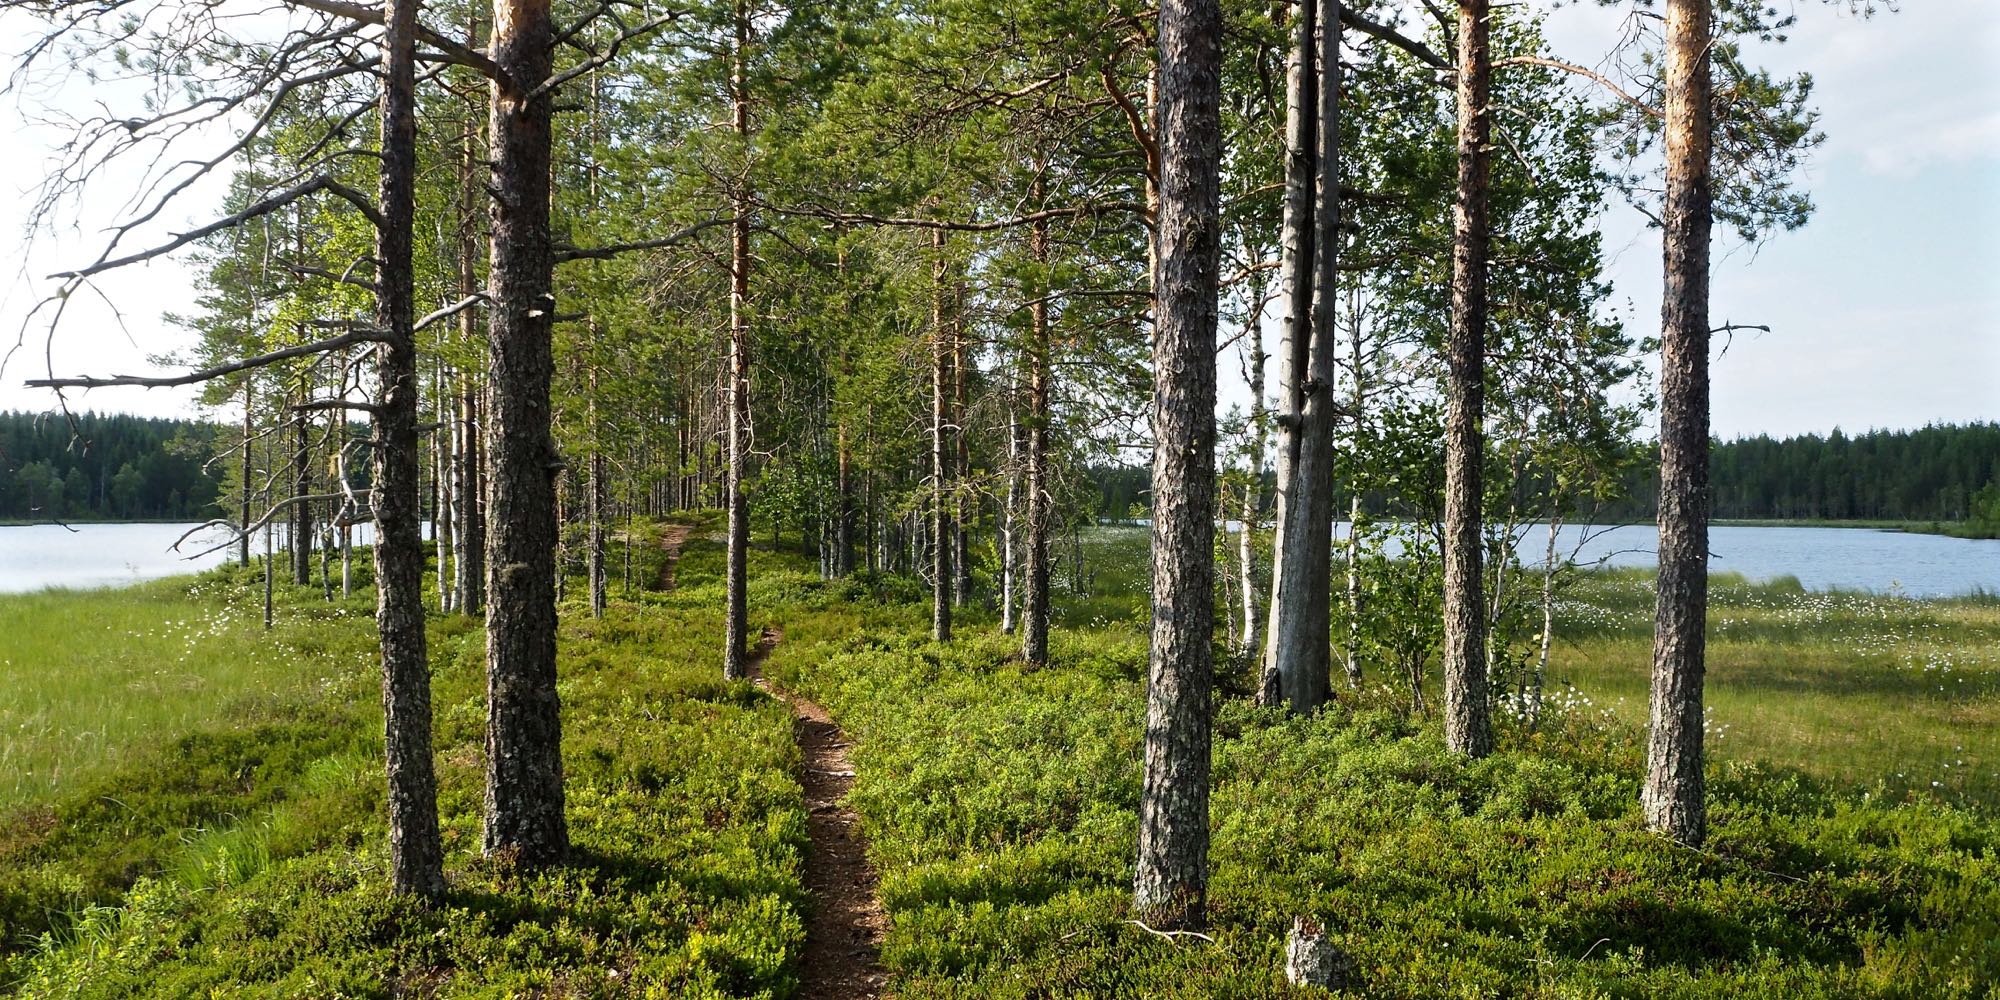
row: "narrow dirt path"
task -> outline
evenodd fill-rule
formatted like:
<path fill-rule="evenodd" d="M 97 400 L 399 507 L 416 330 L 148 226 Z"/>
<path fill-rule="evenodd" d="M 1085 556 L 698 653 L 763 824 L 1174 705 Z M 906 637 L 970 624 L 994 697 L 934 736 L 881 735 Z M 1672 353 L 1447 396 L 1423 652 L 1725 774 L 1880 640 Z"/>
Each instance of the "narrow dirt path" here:
<path fill-rule="evenodd" d="M 877 895 L 878 876 L 868 861 L 857 814 L 840 802 L 855 780 L 848 751 L 851 744 L 823 707 L 775 685 L 762 675 L 762 664 L 783 637 L 782 629 L 766 628 L 747 663 L 757 686 L 787 703 L 793 711 L 795 739 L 801 751 L 801 782 L 808 811 L 809 846 L 804 881 L 816 904 L 808 920 L 805 948 L 801 961 L 801 997 L 807 1000 L 871 1000 L 881 996 L 886 976 L 879 963 L 879 951 L 888 920 Z M 682 547 L 693 529 L 687 525 L 667 525 L 659 539 L 668 556 L 660 575 L 659 590 L 671 590 L 676 586 L 675 569 Z"/>
<path fill-rule="evenodd" d="M 809 848 L 805 873 L 806 887 L 817 903 L 808 923 L 801 972 L 801 997 L 817 1000 L 859 1000 L 881 996 L 886 977 L 879 963 L 879 950 L 888 922 L 877 894 L 878 877 L 868 860 L 857 814 L 840 801 L 855 782 L 848 750 L 852 745 L 822 706 L 773 684 L 761 675 L 761 664 L 783 635 L 777 629 L 767 629 L 750 661 L 757 685 L 788 703 L 794 712 L 794 733 L 801 752 L 801 779 L 808 811 Z"/>
<path fill-rule="evenodd" d="M 663 529 L 658 542 L 666 554 L 666 560 L 661 569 L 656 589 L 663 591 L 673 590 L 677 584 L 676 569 L 681 552 L 686 540 L 692 532 L 692 526 L 684 524 L 667 524 Z"/>

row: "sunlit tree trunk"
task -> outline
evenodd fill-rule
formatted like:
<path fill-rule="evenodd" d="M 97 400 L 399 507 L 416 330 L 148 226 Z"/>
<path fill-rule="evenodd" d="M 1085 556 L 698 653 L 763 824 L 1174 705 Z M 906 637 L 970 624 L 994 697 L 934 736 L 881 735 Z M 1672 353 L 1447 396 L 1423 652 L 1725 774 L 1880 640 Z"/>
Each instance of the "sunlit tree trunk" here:
<path fill-rule="evenodd" d="M 934 296 L 931 336 L 932 357 L 931 457 L 930 470 L 932 481 L 930 496 L 932 523 L 930 546 L 932 582 L 932 638 L 938 642 L 950 641 L 952 626 L 952 471 L 955 456 L 951 445 L 950 410 L 952 337 L 948 327 L 943 230 L 935 230 L 932 244 Z"/>
<path fill-rule="evenodd" d="M 313 508 L 311 503 L 300 501 L 293 503 L 290 551 L 294 584 L 301 586 L 310 585 L 312 565 Z M 294 447 L 292 465 L 294 498 L 313 495 L 313 484 L 310 435 L 311 423 L 304 412 L 294 415 L 293 425 Z M 311 381 L 305 381 L 301 387 L 301 402 L 312 397 Z"/>
<path fill-rule="evenodd" d="M 485 466 L 476 365 L 458 373 L 456 385 L 454 431 L 458 439 L 459 460 L 456 466 L 455 538 L 455 610 L 466 615 L 481 613 L 485 602 L 485 530 L 481 483 Z M 469 113 L 460 140 L 458 168 L 457 275 L 459 297 L 468 298 L 479 292 L 477 262 L 479 252 L 481 199 L 479 137 L 473 116 Z M 478 309 L 465 309 L 457 318 L 460 343 L 469 347 L 479 343 Z M 476 48 L 481 42 L 476 24 L 468 28 L 468 43 Z"/>
<path fill-rule="evenodd" d="M 1254 538 L 1259 527 L 1263 502 L 1263 476 L 1269 415 L 1265 394 L 1267 361 L 1261 321 L 1266 286 L 1262 270 L 1252 275 L 1249 295 L 1255 311 L 1245 332 L 1247 359 L 1246 371 L 1251 400 L 1249 427 L 1248 477 L 1243 487 L 1240 505 L 1241 530 L 1237 538 L 1238 588 L 1242 595 L 1241 633 L 1236 655 L 1246 664 L 1259 652 L 1261 607 L 1257 594 Z M 1252 248 L 1246 246 L 1246 258 L 1254 259 Z"/>
<path fill-rule="evenodd" d="M 748 500 L 744 482 L 748 451 L 749 309 L 747 298 L 750 263 L 747 176 L 738 177 L 732 195 L 732 241 L 729 349 L 725 376 L 727 413 L 727 467 L 725 488 L 727 512 L 726 595 L 724 676 L 730 680 L 748 675 L 747 630 L 747 551 L 749 543 Z M 749 122 L 746 64 L 750 27 L 747 4 L 739 0 L 736 7 L 732 74 L 733 128 L 740 141 L 747 141 Z"/>
<path fill-rule="evenodd" d="M 1490 84 L 1489 13 L 1487 0 L 1461 0 L 1458 21 L 1458 177 L 1454 224 L 1452 310 L 1448 349 L 1448 397 L 1444 542 L 1444 697 L 1447 746 L 1455 752 L 1476 757 L 1490 753 L 1493 744 L 1486 676 L 1481 524 L 1483 440 L 1484 335 L 1487 318 L 1488 197 L 1490 168 Z"/>
<path fill-rule="evenodd" d="M 413 227 L 416 173 L 415 26 L 416 0 L 385 0 L 384 83 L 381 99 L 380 224 L 376 246 L 377 326 L 385 337 L 376 354 L 375 439 L 372 493 L 376 532 L 374 551 L 378 597 L 377 615 L 383 673 L 391 886 L 396 892 L 436 898 L 444 893 L 431 734 L 430 676 L 422 597 L 424 558 L 419 522 L 419 384 L 414 327 Z"/>
<path fill-rule="evenodd" d="M 965 486 L 970 480 L 970 448 L 965 426 L 967 421 L 969 382 L 969 355 L 965 325 L 963 291 L 961 287 L 954 296 L 952 332 L 952 413 L 954 449 L 955 511 L 953 531 L 954 605 L 962 608 L 971 602 L 973 581 L 970 556 L 972 524 L 971 492 Z"/>
<path fill-rule="evenodd" d="M 1152 590 L 1152 622 L 1134 909 L 1141 918 L 1169 928 L 1199 925 L 1205 920 L 1211 732 L 1209 718 L 1213 666 L 1216 347 L 1220 222 L 1219 214 L 1221 15 L 1216 0 L 1166 0 L 1160 9 L 1158 73 L 1159 202 L 1153 286 L 1157 305 L 1154 342 Z"/>
<path fill-rule="evenodd" d="M 1287 57 L 1284 183 L 1280 236 L 1279 297 L 1279 346 L 1277 351 L 1274 472 L 1275 484 L 1271 589 L 1258 701 L 1268 706 L 1287 702 L 1279 662 L 1282 625 L 1296 609 L 1281 589 L 1285 566 L 1297 542 L 1289 533 L 1289 512 L 1295 500 L 1302 402 L 1298 391 L 1309 363 L 1314 249 L 1312 222 L 1318 150 L 1315 98 L 1317 73 L 1316 38 L 1319 0 L 1293 0 L 1291 7 L 1291 39 Z"/>
<path fill-rule="evenodd" d="M 1698 845 L 1705 837 L 1703 754 L 1703 699 L 1707 589 L 1709 402 L 1709 257 L 1712 204 L 1710 168 L 1712 142 L 1710 56 L 1713 28 L 1710 0 L 1669 0 L 1666 9 L 1666 187 L 1663 220 L 1665 281 L 1662 324 L 1658 578 L 1647 775 L 1641 798 L 1648 827 L 1683 843 Z"/>
<path fill-rule="evenodd" d="M 539 86 L 550 74 L 554 32 L 549 0 L 495 0 L 491 56 L 504 76 L 494 83 L 491 113 L 492 187 L 487 448 L 489 461 L 487 746 L 484 849 L 530 867 L 558 862 L 568 851 L 556 667 L 555 557 L 557 546 L 555 480 L 563 466 L 551 434 L 553 263 L 550 229 L 551 94 Z"/>
<path fill-rule="evenodd" d="M 1050 323 L 1046 283 L 1039 275 L 1044 274 L 1049 257 L 1049 235 L 1045 221 L 1037 220 L 1031 228 L 1030 249 L 1038 277 L 1031 290 L 1030 329 L 1026 347 L 1027 403 L 1024 498 L 1026 539 L 1022 555 L 1020 627 L 1023 660 L 1030 666 L 1046 665 L 1049 655 L 1050 604 L 1050 556 L 1052 521 L 1049 469 L 1051 350 Z M 1038 179 L 1032 200 L 1040 206 L 1042 192 Z"/>
<path fill-rule="evenodd" d="M 243 384 L 243 400 L 242 439 L 240 461 L 241 484 L 239 529 L 243 532 L 238 540 L 240 565 L 247 567 L 251 564 L 251 535 L 249 529 L 252 522 L 253 471 L 252 464 L 252 443 L 255 437 L 254 424 L 255 381 L 254 374 L 245 373 Z"/>
<path fill-rule="evenodd" d="M 1330 589 L 1333 392 L 1333 292 L 1339 233 L 1339 20 L 1335 6 L 1322 11 L 1302 0 L 1295 36 L 1294 73 L 1288 75 L 1288 143 L 1299 142 L 1303 152 L 1288 159 L 1285 236 L 1290 271 L 1281 275 L 1289 320 L 1280 352 L 1279 505 L 1262 697 L 1266 703 L 1283 703 L 1296 712 L 1311 712 L 1328 698 Z M 1292 125 L 1293 103 L 1301 122 Z"/>

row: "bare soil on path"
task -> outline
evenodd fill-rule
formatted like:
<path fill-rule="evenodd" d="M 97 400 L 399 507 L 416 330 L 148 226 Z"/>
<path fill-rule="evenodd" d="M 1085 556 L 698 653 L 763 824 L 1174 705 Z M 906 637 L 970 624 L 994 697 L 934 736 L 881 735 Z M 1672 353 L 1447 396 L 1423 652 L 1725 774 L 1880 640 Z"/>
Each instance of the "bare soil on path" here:
<path fill-rule="evenodd" d="M 814 901 L 801 962 L 801 997 L 807 1000 L 869 1000 L 882 996 L 886 977 L 878 957 L 888 920 L 877 895 L 878 877 L 868 859 L 857 815 L 841 801 L 855 781 L 848 739 L 822 706 L 779 687 L 762 676 L 762 664 L 783 637 L 781 629 L 766 628 L 749 660 L 750 674 L 761 689 L 786 702 L 794 713 L 794 732 L 801 756 L 801 773 L 810 842 L 805 865 L 805 884 Z M 673 589 L 679 552 L 692 530 L 688 525 L 668 525 L 660 538 L 668 558 L 661 572 L 660 589 Z"/>

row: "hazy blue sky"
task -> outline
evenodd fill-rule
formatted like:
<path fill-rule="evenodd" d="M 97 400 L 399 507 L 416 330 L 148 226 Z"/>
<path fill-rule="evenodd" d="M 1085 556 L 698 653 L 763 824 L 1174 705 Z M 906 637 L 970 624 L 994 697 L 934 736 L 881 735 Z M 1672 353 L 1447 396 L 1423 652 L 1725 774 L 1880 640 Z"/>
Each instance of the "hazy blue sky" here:
<path fill-rule="evenodd" d="M 1712 311 L 1715 320 L 1770 325 L 1772 333 L 1738 336 L 1714 366 L 1714 426 L 1718 434 L 1789 433 L 2000 418 L 2000 44 L 2000 0 L 1904 0 L 1901 11 L 1864 21 L 1815 0 L 1796 0 L 1801 21 L 1789 44 L 1753 51 L 1752 58 L 1778 70 L 1813 72 L 1827 140 L 1803 178 L 1820 209 L 1804 231 L 1777 235 L 1756 252 L 1720 238 Z M 45 154 L 61 132 L 29 125 L 11 98 L 0 106 L 0 133 L 10 149 L 0 162 L 0 244 L 10 248 L 0 273 L 0 342 L 12 346 L 27 307 L 47 291 L 40 275 L 80 261 L 93 245 L 91 229 L 114 216 L 134 185 L 116 179 L 90 201 L 86 225 L 37 241 L 30 260 L 18 239 Z M 169 262 L 106 279 L 100 287 L 124 314 L 124 329 L 101 301 L 76 301 L 52 352 L 58 373 L 148 372 L 146 357 L 186 346 L 186 336 L 160 319 L 161 312 L 190 308 L 188 273 Z M 1657 328 L 1659 241 L 1630 211 L 1617 210 L 1604 220 L 1618 302 L 1635 333 Z M 1615 33 L 1623 11 L 1584 4 L 1552 13 L 1548 30 L 1560 54 L 1594 65 Z M 50 397 L 18 386 L 47 369 L 42 332 L 32 327 L 0 375 L 0 408 L 46 409 Z M 163 414 L 191 413 L 190 392 L 101 390 L 80 401 L 93 408 Z M 0 14 L 0 38 L 23 38 L 27 23 L 18 12 Z M 204 217 L 204 204 L 191 200 L 172 224 Z M 120 97 L 117 88 L 95 88 L 91 97 Z M 212 206 L 220 192 L 210 185 L 204 200 Z"/>

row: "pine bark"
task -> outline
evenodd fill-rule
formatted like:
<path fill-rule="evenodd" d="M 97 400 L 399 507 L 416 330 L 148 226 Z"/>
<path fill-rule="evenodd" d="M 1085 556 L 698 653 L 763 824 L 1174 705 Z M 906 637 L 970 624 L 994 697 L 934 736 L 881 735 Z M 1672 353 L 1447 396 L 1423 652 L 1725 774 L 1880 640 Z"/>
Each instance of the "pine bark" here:
<path fill-rule="evenodd" d="M 1008 437 L 1007 478 L 1001 517 L 1000 544 L 1000 577 L 1001 630 L 1003 634 L 1014 634 L 1018 624 L 1017 616 L 1021 509 L 1022 505 L 1022 461 L 1025 448 L 1025 427 L 1019 418 L 1017 404 L 1011 402 L 1008 409 Z"/>
<path fill-rule="evenodd" d="M 1242 597 L 1241 638 L 1236 650 L 1241 662 L 1248 663 L 1259 651 L 1261 635 L 1261 607 L 1257 596 L 1254 536 L 1259 526 L 1262 507 L 1266 436 L 1269 416 L 1265 398 L 1267 360 L 1259 311 L 1245 332 L 1248 355 L 1247 372 L 1251 402 L 1248 466 L 1249 477 L 1243 487 L 1240 503 L 1241 530 L 1237 539 L 1239 587 Z M 1265 285 L 1259 272 L 1251 278 L 1250 300 L 1261 305 L 1264 299 Z M 1246 259 L 1255 259 L 1253 249 L 1246 246 Z"/>
<path fill-rule="evenodd" d="M 490 464 L 488 546 L 488 711 L 484 849 L 530 867 L 559 862 L 568 852 L 556 667 L 555 555 L 557 547 L 555 481 L 563 466 L 551 434 L 553 263 L 550 229 L 551 94 L 538 88 L 550 75 L 554 30 L 549 0 L 495 0 L 491 56 L 504 75 L 494 85 L 490 119 L 492 183 L 487 450 Z"/>
<path fill-rule="evenodd" d="M 973 586 L 971 555 L 972 510 L 969 491 L 966 487 L 970 480 L 970 449 L 966 428 L 969 388 L 969 355 L 964 318 L 963 287 L 954 294 L 952 333 L 952 426 L 954 446 L 953 476 L 956 483 L 953 527 L 954 605 L 962 608 L 971 603 Z"/>
<path fill-rule="evenodd" d="M 1488 0 L 1461 0 L 1458 21 L 1458 178 L 1454 222 L 1452 311 L 1448 350 L 1444 556 L 1444 667 L 1446 743 L 1453 752 L 1476 757 L 1489 754 L 1493 743 L 1486 675 L 1481 522 L 1483 437 L 1484 335 L 1488 315 L 1487 279 L 1490 232 L 1488 206 L 1490 170 L 1490 57 Z"/>
<path fill-rule="evenodd" d="M 848 441 L 846 423 L 837 424 L 836 444 L 837 452 L 837 499 L 838 507 L 834 529 L 834 575 L 845 578 L 855 572 L 855 553 L 854 524 L 856 515 L 851 464 L 852 457 Z"/>
<path fill-rule="evenodd" d="M 747 624 L 747 551 L 749 544 L 748 501 L 744 483 L 748 446 L 749 316 L 747 298 L 750 264 L 747 177 L 739 177 L 732 195 L 732 233 L 730 327 L 726 379 L 727 466 L 725 487 L 727 514 L 726 588 L 724 678 L 739 679 L 748 677 Z M 749 130 L 746 64 L 750 25 L 746 4 L 738 1 L 735 20 L 735 45 L 732 68 L 733 128 L 740 139 L 747 139 Z"/>
<path fill-rule="evenodd" d="M 1220 224 L 1219 210 L 1221 17 L 1217 0 L 1165 0 L 1159 14 L 1159 208 L 1153 285 L 1158 309 L 1154 339 L 1153 580 L 1151 645 L 1134 909 L 1141 918 L 1169 928 L 1196 926 L 1205 921 L 1211 733 L 1209 716 L 1213 665 L 1216 347 Z"/>
<path fill-rule="evenodd" d="M 1712 133 L 1709 53 L 1713 32 L 1710 0 L 1669 0 L 1666 11 L 1666 172 L 1660 449 L 1659 540 L 1656 628 L 1647 775 L 1641 798 L 1648 827 L 1685 844 L 1699 845 L 1705 837 L 1703 730 L 1709 500 L 1709 258 L 1712 203 L 1710 172 Z"/>
<path fill-rule="evenodd" d="M 241 493 L 239 529 L 242 533 L 238 540 L 240 565 L 247 567 L 251 564 L 251 536 L 253 481 L 252 444 L 254 437 L 254 414 L 255 384 L 254 373 L 246 373 L 244 377 L 243 394 L 242 442 L 240 456 Z"/>
<path fill-rule="evenodd" d="M 384 85 L 380 102 L 382 143 L 379 201 L 383 222 L 377 233 L 377 323 L 386 340 L 378 349 L 373 492 L 376 535 L 374 550 L 378 596 L 377 615 L 382 665 L 391 885 L 394 892 L 435 899 L 444 893 L 431 728 L 430 678 L 422 596 L 424 558 L 419 523 L 419 385 L 414 330 L 413 228 L 416 172 L 415 27 L 416 0 L 384 0 Z"/>
<path fill-rule="evenodd" d="M 1050 533 L 1053 527 L 1048 478 L 1050 421 L 1051 342 L 1046 283 L 1041 278 L 1049 258 L 1049 237 L 1046 223 L 1038 219 L 1031 228 L 1031 254 L 1037 273 L 1026 354 L 1027 406 L 1024 484 L 1025 536 L 1020 569 L 1020 628 L 1023 661 L 1033 668 L 1047 664 L 1049 655 L 1050 601 Z M 1039 181 L 1034 202 L 1041 204 Z"/>
<path fill-rule="evenodd" d="M 480 396 L 477 377 L 469 370 L 459 372 L 456 387 L 454 430 L 458 440 L 454 508 L 455 551 L 455 610 L 466 615 L 481 613 L 485 602 L 485 530 L 481 483 L 485 466 L 480 427 Z M 478 133 L 469 113 L 461 139 L 458 172 L 457 276 L 459 297 L 466 298 L 478 292 L 479 214 L 480 202 Z M 466 309 L 457 318 L 460 343 L 469 346 L 479 343 L 478 309 Z M 468 29 L 468 43 L 477 48 L 481 43 L 476 25 Z"/>
<path fill-rule="evenodd" d="M 313 506 L 306 502 L 294 502 L 293 507 L 290 553 L 295 585 L 306 586 L 311 583 L 313 546 Z M 310 422 L 303 412 L 294 418 L 293 494 L 296 498 L 313 494 L 310 436 Z M 310 396 L 310 381 L 303 388 L 303 395 Z"/>
<path fill-rule="evenodd" d="M 952 598 L 952 495 L 951 472 L 955 463 L 950 434 L 951 336 L 948 326 L 943 230 L 933 231 L 933 310 L 931 336 L 932 354 L 931 459 L 931 508 L 932 638 L 939 643 L 951 640 L 953 607 Z"/>

